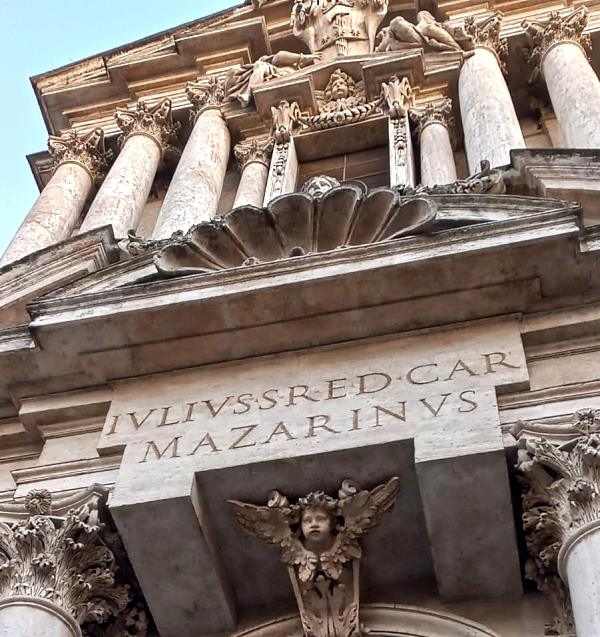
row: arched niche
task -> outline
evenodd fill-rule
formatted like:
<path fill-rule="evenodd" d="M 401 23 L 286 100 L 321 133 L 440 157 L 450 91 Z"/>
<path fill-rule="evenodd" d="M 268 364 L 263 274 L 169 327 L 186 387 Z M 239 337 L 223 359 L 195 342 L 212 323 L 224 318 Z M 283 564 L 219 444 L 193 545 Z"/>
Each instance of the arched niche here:
<path fill-rule="evenodd" d="M 418 607 L 386 604 L 361 605 L 361 622 L 368 630 L 369 637 L 499 637 L 498 634 L 480 624 L 456 615 Z M 236 633 L 235 637 L 303 637 L 299 616 L 286 616 Z"/>

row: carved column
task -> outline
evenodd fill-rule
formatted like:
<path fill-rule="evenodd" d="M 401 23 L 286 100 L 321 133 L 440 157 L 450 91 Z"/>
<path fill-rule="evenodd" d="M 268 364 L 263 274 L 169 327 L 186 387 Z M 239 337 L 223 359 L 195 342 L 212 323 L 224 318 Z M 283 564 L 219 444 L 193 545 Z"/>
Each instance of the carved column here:
<path fill-rule="evenodd" d="M 290 103 L 283 99 L 277 107 L 272 107 L 274 148 L 273 150 L 263 205 L 267 205 L 273 198 L 295 191 L 298 174 L 298 161 L 292 132 L 299 126 L 300 109 L 296 102 Z"/>
<path fill-rule="evenodd" d="M 274 140 L 272 138 L 265 140 L 238 144 L 233 150 L 242 174 L 234 202 L 234 208 L 246 205 L 261 207 L 263 203 L 269 172 L 269 166 Z"/>
<path fill-rule="evenodd" d="M 118 109 L 115 115 L 116 123 L 123 132 L 121 140 L 122 148 L 94 200 L 80 229 L 80 233 L 111 223 L 116 237 L 126 237 L 129 230 L 135 229 L 146 202 L 164 150 L 174 140 L 178 126 L 173 124 L 171 112 L 171 102 L 167 99 L 154 107 L 150 107 L 140 99 L 133 109 Z"/>
<path fill-rule="evenodd" d="M 507 51 L 507 43 L 499 37 L 503 14 L 497 13 L 480 23 L 476 23 L 473 17 L 465 20 L 465 30 L 473 39 L 475 49 L 471 57 L 465 60 L 459 75 L 459 97 L 466 153 L 471 174 L 477 172 L 482 161 L 488 160 L 492 168 L 510 163 L 510 150 L 516 148 L 524 148 L 525 144 L 523 136 L 507 85 L 503 76 L 501 58 Z"/>
<path fill-rule="evenodd" d="M 517 431 L 515 435 L 519 440 L 519 467 L 528 478 L 528 489 L 523 498 L 523 522 L 530 559 L 526 569 L 527 575 L 537 583 L 540 589 L 550 595 L 555 605 L 557 616 L 550 628 L 555 631 L 546 634 L 575 635 L 571 610 L 571 603 L 577 637 L 597 637 L 600 633 L 600 412 L 591 408 L 577 412 L 573 427 L 560 431 L 561 443 L 553 443 L 544 438 L 530 438 L 525 431 Z M 566 434 L 570 434 L 570 442 L 565 442 Z"/>
<path fill-rule="evenodd" d="M 100 538 L 102 526 L 98 520 L 98 497 L 94 496 L 86 505 L 71 511 L 64 517 L 50 516 L 51 498 L 47 491 L 32 491 L 26 501 L 29 514 L 25 519 L 13 524 L 0 523 L 0 635 L 14 637 L 29 637 L 36 635 L 47 637 L 82 637 L 81 626 L 85 623 L 103 623 L 123 613 L 130 599 L 128 588 L 115 583 L 116 569 L 114 555 Z"/>
<path fill-rule="evenodd" d="M 406 78 L 400 79 L 394 76 L 390 79 L 389 83 L 382 83 L 382 93 L 384 109 L 388 116 L 389 144 L 390 170 L 390 186 L 406 185 L 414 186 L 416 182 L 412 140 L 410 131 L 409 110 L 414 100 L 411 86 Z"/>
<path fill-rule="evenodd" d="M 177 230 L 186 231 L 193 225 L 209 219 L 214 216 L 217 210 L 229 159 L 231 141 L 229 130 L 221 112 L 221 106 L 225 96 L 221 82 L 212 75 L 207 82 L 189 82 L 186 88 L 187 97 L 193 103 L 192 116 L 194 123 L 192 132 L 187 142 L 161 208 L 152 238 L 167 238 Z"/>
<path fill-rule="evenodd" d="M 104 134 L 102 129 L 97 129 L 85 136 L 80 136 L 77 131 L 73 130 L 60 137 L 50 136 L 48 143 L 49 152 L 53 156 L 55 165 L 53 175 L 24 220 L 0 261 L 0 266 L 17 260 L 26 255 L 64 240 L 70 236 L 78 220 L 95 181 L 101 177 L 111 155 L 104 148 Z"/>
<path fill-rule="evenodd" d="M 545 23 L 524 20 L 522 24 L 534 46 L 530 59 L 535 66 L 532 80 L 541 74 L 545 79 L 549 94 L 567 146 L 573 148 L 600 148 L 600 81 L 588 61 L 588 54 L 591 49 L 591 39 L 582 33 L 588 22 L 588 13 L 586 7 L 581 7 L 562 18 L 558 11 L 553 11 Z"/>
<path fill-rule="evenodd" d="M 458 179 L 455 164 L 450 131 L 454 124 L 454 120 L 452 116 L 452 102 L 449 98 L 438 102 L 429 102 L 424 107 L 412 109 L 410 113 L 412 120 L 417 122 L 420 146 L 421 177 L 420 183 L 426 186 L 430 186 L 453 183 Z"/>

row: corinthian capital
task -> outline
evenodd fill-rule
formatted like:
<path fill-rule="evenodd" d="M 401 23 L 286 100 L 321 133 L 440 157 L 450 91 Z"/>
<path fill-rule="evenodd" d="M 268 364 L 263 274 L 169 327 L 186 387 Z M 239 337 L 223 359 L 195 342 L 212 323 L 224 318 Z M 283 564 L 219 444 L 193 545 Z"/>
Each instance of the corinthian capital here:
<path fill-rule="evenodd" d="M 455 122 L 452 116 L 452 103 L 451 99 L 447 98 L 440 101 L 427 103 L 423 106 L 416 108 L 410 109 L 410 117 L 417 125 L 419 135 L 428 125 L 436 123 L 441 124 L 452 131 Z"/>
<path fill-rule="evenodd" d="M 541 72 L 542 63 L 545 56 L 552 47 L 564 42 L 571 42 L 579 46 L 588 58 L 591 51 L 591 40 L 589 35 L 582 33 L 588 22 L 588 9 L 583 6 L 578 9 L 562 16 L 559 11 L 551 11 L 546 20 L 541 21 L 531 20 L 523 20 L 521 24 L 533 46 L 530 59 L 534 65 L 536 74 Z"/>
<path fill-rule="evenodd" d="M 584 409 L 576 412 L 572 426 L 567 429 L 571 439 L 567 442 L 551 442 L 542 437 L 529 438 L 525 430 L 518 429 L 514 434 L 519 442 L 518 467 L 526 476 L 526 490 L 523 496 L 523 523 L 530 560 L 526 568 L 527 576 L 538 584 L 539 588 L 551 596 L 557 613 L 556 623 L 561 630 L 555 634 L 574 633 L 569 599 L 565 587 L 564 549 L 583 528 L 600 521 L 600 410 Z"/>
<path fill-rule="evenodd" d="M 163 151 L 175 140 L 180 124 L 173 122 L 171 101 L 166 99 L 153 107 L 148 106 L 146 102 L 139 100 L 132 109 L 117 109 L 115 116 L 116 123 L 123 132 L 122 143 L 130 136 L 138 134 L 149 136 L 158 144 Z"/>
<path fill-rule="evenodd" d="M 48 600 L 59 606 L 80 625 L 87 622 L 102 623 L 121 614 L 129 603 L 130 595 L 127 587 L 117 585 L 115 581 L 115 558 L 100 537 L 103 526 L 98 519 L 99 496 L 91 497 L 87 504 L 70 511 L 65 517 L 59 518 L 49 515 L 51 508 L 51 497 L 49 491 L 32 491 L 25 500 L 29 516 L 15 523 L 0 523 L 0 599 L 23 596 Z"/>
<path fill-rule="evenodd" d="M 85 135 L 82 135 L 73 129 L 61 136 L 50 136 L 48 140 L 48 149 L 54 161 L 54 168 L 66 163 L 75 163 L 86 169 L 94 181 L 101 178 L 105 172 L 113 152 L 105 149 L 104 138 L 104 132 L 100 127 Z"/>
<path fill-rule="evenodd" d="M 259 162 L 269 167 L 274 141 L 273 137 L 265 140 L 254 140 L 237 144 L 234 149 L 234 154 L 239 166 L 240 171 L 243 171 L 246 165 L 252 162 Z"/>
<path fill-rule="evenodd" d="M 191 115 L 194 121 L 203 110 L 211 108 L 219 110 L 225 99 L 225 91 L 223 83 L 218 77 L 211 75 L 205 80 L 199 80 L 195 82 L 188 82 L 185 89 L 187 98 L 193 106 Z"/>
<path fill-rule="evenodd" d="M 473 44 L 477 47 L 486 48 L 494 52 L 499 61 L 508 53 L 508 49 L 507 40 L 500 37 L 503 15 L 500 11 L 496 11 L 494 14 L 482 21 L 476 21 L 474 15 L 465 19 L 464 28 L 466 34 L 472 38 Z"/>

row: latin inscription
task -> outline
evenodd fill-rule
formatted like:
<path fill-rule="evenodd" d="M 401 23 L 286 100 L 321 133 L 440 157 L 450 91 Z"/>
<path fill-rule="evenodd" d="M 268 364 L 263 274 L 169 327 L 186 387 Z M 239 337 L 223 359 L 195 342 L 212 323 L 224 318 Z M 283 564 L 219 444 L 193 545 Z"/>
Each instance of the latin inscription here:
<path fill-rule="evenodd" d="M 297 445 L 301 440 L 318 444 L 322 440 L 380 431 L 403 427 L 407 431 L 416 425 L 423 426 L 443 418 L 459 417 L 476 411 L 479 406 L 476 386 L 493 386 L 493 374 L 521 368 L 506 352 L 498 351 L 448 360 L 444 363 L 425 361 L 403 370 L 389 362 L 385 369 L 279 386 L 273 386 L 221 395 L 190 395 L 188 399 L 159 406 L 140 408 L 109 415 L 104 430 L 107 441 L 124 436 L 143 442 L 139 463 L 207 454 L 236 453 L 241 450 Z"/>

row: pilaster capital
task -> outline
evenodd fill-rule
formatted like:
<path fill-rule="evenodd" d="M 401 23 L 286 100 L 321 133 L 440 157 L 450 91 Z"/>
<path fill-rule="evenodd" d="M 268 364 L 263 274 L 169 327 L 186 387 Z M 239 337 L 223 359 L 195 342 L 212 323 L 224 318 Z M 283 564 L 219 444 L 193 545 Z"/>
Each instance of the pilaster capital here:
<path fill-rule="evenodd" d="M 208 109 L 220 109 L 225 100 L 225 90 L 223 82 L 216 75 L 211 75 L 206 79 L 187 83 L 185 91 L 188 99 L 193 105 L 191 113 L 191 117 L 194 122 L 201 113 Z"/>
<path fill-rule="evenodd" d="M 551 442 L 545 438 L 530 438 L 518 432 L 514 435 L 519 442 L 517 467 L 525 474 L 525 491 L 523 495 L 523 525 L 530 559 L 526 568 L 527 577 L 536 582 L 539 588 L 550 595 L 555 605 L 557 616 L 556 622 L 561 630 L 557 634 L 574 633 L 570 604 L 565 586 L 566 582 L 563 564 L 565 547 L 571 545 L 573 540 L 585 528 L 600 521 L 600 409 L 583 409 L 576 412 L 570 429 L 570 441 Z"/>
<path fill-rule="evenodd" d="M 401 79 L 396 76 L 392 76 L 388 83 L 382 83 L 381 92 L 381 97 L 384 111 L 390 119 L 397 120 L 405 116 L 410 107 L 414 105 L 414 93 L 409 81 L 406 77 Z"/>
<path fill-rule="evenodd" d="M 82 166 L 89 173 L 93 182 L 101 179 L 105 173 L 113 154 L 110 150 L 105 150 L 104 132 L 100 127 L 83 136 L 74 128 L 59 136 L 49 136 L 48 143 L 48 149 L 54 161 L 54 169 L 63 164 L 72 163 Z"/>
<path fill-rule="evenodd" d="M 270 159 L 274 144 L 274 138 L 269 138 L 261 140 L 253 140 L 249 142 L 244 142 L 237 144 L 234 148 L 234 155 L 238 163 L 238 166 L 241 172 L 249 163 L 256 162 L 261 163 L 268 167 L 270 164 Z"/>
<path fill-rule="evenodd" d="M 163 152 L 177 138 L 177 132 L 180 127 L 179 122 L 173 122 L 172 115 L 172 100 L 166 99 L 152 107 L 142 100 L 138 100 L 133 108 L 123 109 L 117 109 L 115 116 L 117 125 L 123 132 L 120 142 L 124 143 L 130 137 L 134 135 L 146 135 L 155 141 Z"/>
<path fill-rule="evenodd" d="M 291 141 L 292 133 L 299 125 L 301 117 L 301 112 L 297 102 L 290 102 L 286 100 L 282 100 L 277 107 L 271 107 L 272 119 L 272 134 L 277 145 L 286 144 Z"/>
<path fill-rule="evenodd" d="M 90 497 L 87 503 L 61 517 L 51 515 L 52 498 L 47 490 L 35 490 L 28 495 L 25 502 L 28 513 L 27 517 L 15 523 L 0 522 L 0 599 L 21 598 L 25 597 L 49 600 L 60 607 L 80 625 L 84 623 L 102 623 L 120 615 L 124 612 L 130 599 L 129 587 L 117 585 L 115 578 L 116 568 L 114 555 L 101 537 L 104 524 L 99 521 L 99 496 Z"/>
<path fill-rule="evenodd" d="M 444 126 L 450 131 L 454 128 L 455 121 L 452 115 L 452 100 L 448 98 L 439 101 L 426 103 L 422 106 L 413 108 L 409 112 L 411 118 L 417 125 L 419 136 L 425 128 L 432 124 L 440 124 Z"/>
<path fill-rule="evenodd" d="M 502 58 L 508 54 L 508 46 L 506 38 L 501 38 L 500 35 L 502 25 L 503 15 L 501 11 L 497 11 L 489 17 L 481 21 L 476 21 L 475 16 L 470 16 L 465 19 L 464 28 L 465 33 L 472 38 L 473 46 L 488 49 L 494 53 L 497 58 L 502 70 L 505 71 L 505 67 Z"/>
<path fill-rule="evenodd" d="M 561 15 L 560 11 L 552 11 L 544 21 L 531 20 L 523 20 L 521 24 L 533 46 L 529 60 L 534 66 L 534 76 L 542 72 L 542 66 L 544 58 L 551 49 L 562 43 L 568 42 L 578 45 L 588 59 L 591 51 L 591 40 L 589 35 L 583 33 L 589 18 L 586 6 L 581 6 L 580 8 L 565 15 Z"/>

